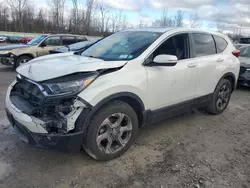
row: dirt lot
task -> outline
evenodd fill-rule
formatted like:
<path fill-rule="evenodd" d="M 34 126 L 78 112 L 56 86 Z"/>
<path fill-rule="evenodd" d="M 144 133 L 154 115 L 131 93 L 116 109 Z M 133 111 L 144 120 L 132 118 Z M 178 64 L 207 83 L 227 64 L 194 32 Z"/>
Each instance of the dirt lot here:
<path fill-rule="evenodd" d="M 149 187 L 168 188 L 245 188 L 250 187 L 250 93 L 250 89 L 244 88 L 235 91 L 229 106 L 223 115 L 213 116 L 197 111 L 177 117 L 157 125 L 148 127 L 142 129 L 136 142 L 128 152 L 118 159 L 108 162 L 97 162 L 88 157 L 83 151 L 75 154 L 67 154 L 54 151 L 32 148 L 24 143 L 20 142 L 5 117 L 4 108 L 4 98 L 6 89 L 16 74 L 9 68 L 0 68 L 0 171 L 0 188 L 59 188 L 106 187 L 123 188 L 132 187 L 145 188 Z"/>

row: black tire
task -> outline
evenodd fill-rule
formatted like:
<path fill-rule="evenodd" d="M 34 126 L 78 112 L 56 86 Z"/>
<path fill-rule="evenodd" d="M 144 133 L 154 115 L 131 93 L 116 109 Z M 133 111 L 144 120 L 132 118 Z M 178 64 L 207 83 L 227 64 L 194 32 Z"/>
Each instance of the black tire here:
<path fill-rule="evenodd" d="M 120 156 L 127 151 L 134 142 L 137 136 L 138 128 L 138 120 L 137 115 L 131 106 L 124 102 L 120 101 L 112 101 L 103 107 L 99 110 L 97 112 L 93 117 L 87 130 L 87 132 L 83 142 L 83 146 L 86 152 L 93 158 L 97 160 L 103 161 L 107 161 L 115 158 Z M 110 153 L 108 154 L 101 150 L 97 143 L 97 140 L 99 132 L 104 120 L 105 120 L 113 114 L 117 114 L 115 113 L 121 113 L 126 115 L 131 121 L 130 121 L 132 125 L 132 129 L 129 134 L 130 134 L 130 136 L 126 144 L 121 149 L 114 153 Z"/>
<path fill-rule="evenodd" d="M 230 81 L 226 79 L 222 79 L 217 85 L 215 90 L 213 94 L 213 97 L 211 102 L 207 108 L 207 111 L 212 114 L 217 115 L 222 113 L 227 107 L 229 103 L 231 97 L 232 89 L 232 85 Z M 220 102 L 218 101 L 223 97 L 220 97 L 220 92 L 224 87 L 228 88 L 229 92 L 227 96 L 228 96 L 226 101 L 225 99 L 225 102 L 223 106 L 221 104 L 221 108 L 219 107 Z"/>
<path fill-rule="evenodd" d="M 14 68 L 15 68 L 19 67 L 21 63 L 23 60 L 27 60 L 27 62 L 31 60 L 32 59 L 34 59 L 32 57 L 25 55 L 21 55 L 23 56 L 18 57 L 15 62 L 14 64 Z"/>

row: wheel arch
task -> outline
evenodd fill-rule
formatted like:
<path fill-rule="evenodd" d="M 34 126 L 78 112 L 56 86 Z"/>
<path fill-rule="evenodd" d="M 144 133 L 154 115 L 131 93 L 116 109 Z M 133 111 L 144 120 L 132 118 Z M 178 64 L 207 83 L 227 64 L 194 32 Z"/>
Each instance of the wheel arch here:
<path fill-rule="evenodd" d="M 225 73 L 220 80 L 221 82 L 222 79 L 226 79 L 230 81 L 232 85 L 232 92 L 233 92 L 237 85 L 236 80 L 237 82 L 237 80 L 235 76 L 232 72 L 227 72 L 229 73 Z"/>
<path fill-rule="evenodd" d="M 32 59 L 36 57 L 32 54 L 30 53 L 23 53 L 25 54 L 21 54 L 17 56 L 16 55 L 16 59 L 17 59 L 23 56 L 28 56 L 32 58 Z"/>
<path fill-rule="evenodd" d="M 121 92 L 109 96 L 105 98 L 95 105 L 94 107 L 85 101 L 82 100 L 88 108 L 88 111 L 87 109 L 84 111 L 82 113 L 79 117 L 76 122 L 76 127 L 78 127 L 77 129 L 79 129 L 79 125 L 82 126 L 81 128 L 83 132 L 86 132 L 86 130 L 89 125 L 91 119 L 96 112 L 106 104 L 112 101 L 116 101 L 117 100 L 122 101 L 126 103 L 132 107 L 136 113 L 138 118 L 140 128 L 144 124 L 145 120 L 145 117 L 143 113 L 145 111 L 145 107 L 143 102 L 139 96 L 133 93 L 127 92 Z"/>

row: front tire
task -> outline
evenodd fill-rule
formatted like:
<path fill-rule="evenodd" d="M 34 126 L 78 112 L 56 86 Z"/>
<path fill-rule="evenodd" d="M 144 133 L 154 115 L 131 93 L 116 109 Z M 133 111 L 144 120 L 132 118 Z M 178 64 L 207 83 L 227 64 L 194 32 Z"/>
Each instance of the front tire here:
<path fill-rule="evenodd" d="M 25 63 L 26 63 L 32 59 L 32 57 L 25 55 L 21 55 L 23 56 L 18 57 L 14 65 L 14 68 L 16 68 Z"/>
<path fill-rule="evenodd" d="M 229 103 L 231 97 L 232 89 L 232 85 L 230 81 L 226 79 L 222 79 L 217 85 L 215 91 L 214 91 L 212 100 L 207 109 L 208 112 L 215 115 L 221 114 L 227 107 Z"/>
<path fill-rule="evenodd" d="M 103 107 L 99 110 L 97 112 L 93 117 L 88 128 L 87 133 L 84 139 L 84 148 L 87 153 L 93 158 L 97 160 L 105 161 L 113 159 L 120 156 L 128 150 L 135 140 L 137 135 L 138 129 L 138 119 L 136 114 L 132 107 L 126 103 L 119 101 L 113 101 Z"/>

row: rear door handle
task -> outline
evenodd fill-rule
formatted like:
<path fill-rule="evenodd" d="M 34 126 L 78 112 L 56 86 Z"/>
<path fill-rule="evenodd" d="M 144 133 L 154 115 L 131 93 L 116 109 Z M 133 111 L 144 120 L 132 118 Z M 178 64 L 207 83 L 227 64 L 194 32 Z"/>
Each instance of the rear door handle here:
<path fill-rule="evenodd" d="M 197 64 L 195 63 L 191 63 L 186 66 L 189 68 L 193 68 L 197 66 Z"/>
<path fill-rule="evenodd" d="M 221 58 L 219 58 L 218 57 L 217 62 L 223 62 L 225 60 Z"/>

